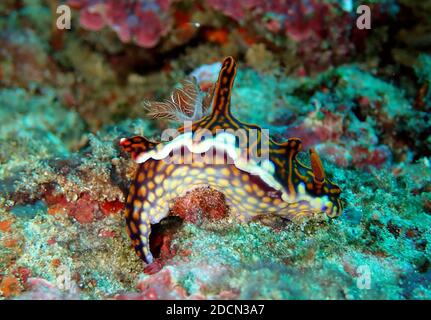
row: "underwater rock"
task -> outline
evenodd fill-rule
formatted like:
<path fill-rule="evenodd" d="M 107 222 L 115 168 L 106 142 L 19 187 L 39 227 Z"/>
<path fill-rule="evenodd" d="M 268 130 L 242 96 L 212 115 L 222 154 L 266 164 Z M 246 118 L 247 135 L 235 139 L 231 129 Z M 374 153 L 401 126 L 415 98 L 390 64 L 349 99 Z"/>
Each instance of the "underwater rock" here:
<path fill-rule="evenodd" d="M 277 68 L 276 64 L 276 60 L 274 56 L 270 51 L 266 49 L 265 45 L 261 43 L 257 44 L 252 44 L 246 53 L 246 62 L 252 67 L 259 72 L 264 73 L 271 73 L 271 71 Z"/>
<path fill-rule="evenodd" d="M 44 279 L 38 278 L 30 278 L 27 285 L 28 287 L 25 293 L 21 294 L 18 298 L 21 300 L 76 300 L 81 298 L 78 292 L 65 292 L 49 282 Z"/>
<path fill-rule="evenodd" d="M 53 84 L 56 82 L 58 74 L 57 67 L 49 57 L 45 51 L 44 44 L 32 30 L 18 31 L 20 30 L 11 30 L 3 31 L 0 32 L 0 41 L 2 44 L 0 51 L 0 83 L 6 86 L 14 87 L 15 86 L 24 88 L 29 87 L 30 83 L 48 83 Z"/>
<path fill-rule="evenodd" d="M 79 198 L 74 205 L 69 211 L 69 215 L 76 219 L 78 222 L 83 224 L 92 222 L 94 218 L 94 211 L 98 208 L 97 206 L 97 202 L 91 200 L 88 195 L 85 194 Z"/>
<path fill-rule="evenodd" d="M 202 220 L 218 220 L 227 217 L 228 213 L 228 209 L 225 202 L 223 194 L 209 188 L 199 188 L 189 192 L 184 196 L 176 199 L 172 207 L 172 214 L 181 218 L 186 222 L 197 223 L 201 223 Z"/>
<path fill-rule="evenodd" d="M 77 114 L 64 108 L 57 102 L 55 92 L 50 89 L 43 90 L 40 93 L 17 88 L 15 89 L 3 89 L 0 93 L 0 115 L 4 122 L 0 129 L 0 163 L 2 163 L 0 170 L 4 175 L 4 177 L 13 175 L 14 170 L 28 163 L 43 159 L 49 156 L 66 156 L 80 141 L 84 124 Z"/>
<path fill-rule="evenodd" d="M 153 276 L 146 278 L 138 283 L 137 287 L 140 292 L 141 293 L 118 295 L 115 299 L 122 300 L 127 300 L 131 299 L 136 300 L 148 300 L 171 299 L 182 299 L 186 298 L 186 293 L 184 289 L 176 283 L 172 281 L 172 277 L 171 270 L 167 268 Z"/>

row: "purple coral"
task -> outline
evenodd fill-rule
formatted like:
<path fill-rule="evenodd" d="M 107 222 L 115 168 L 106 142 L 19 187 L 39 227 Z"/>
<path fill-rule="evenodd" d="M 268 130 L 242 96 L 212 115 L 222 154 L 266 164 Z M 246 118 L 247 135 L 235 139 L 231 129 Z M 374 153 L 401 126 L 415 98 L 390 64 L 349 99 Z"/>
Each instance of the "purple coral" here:
<path fill-rule="evenodd" d="M 88 30 L 95 31 L 99 31 L 106 26 L 115 31 L 122 42 L 128 43 L 132 41 L 138 45 L 145 48 L 151 48 L 156 46 L 169 29 L 169 16 L 166 14 L 171 4 L 171 0 L 132 0 L 128 1 L 106 0 L 69 0 L 68 3 L 75 8 L 80 10 L 80 22 L 81 26 Z"/>
<path fill-rule="evenodd" d="M 307 37 L 312 33 L 314 33 L 322 37 L 324 32 L 324 16 L 329 12 L 329 5 L 311 0 L 247 0 L 241 1 L 219 0 L 207 0 L 206 3 L 211 7 L 217 10 L 239 22 L 246 18 L 247 14 L 267 20 L 267 28 L 271 31 L 279 31 L 283 30 L 289 36 L 295 40 L 299 41 Z M 274 28 L 275 20 L 278 27 Z"/>
<path fill-rule="evenodd" d="M 240 1 L 222 0 L 206 0 L 207 5 L 242 24 L 248 23 L 258 28 L 264 26 L 265 31 L 287 37 L 298 44 L 297 54 L 301 57 L 303 62 L 307 69 L 325 70 L 327 66 L 343 62 L 354 49 L 350 38 L 353 24 L 350 15 L 337 5 L 315 0 L 244 0 Z"/>

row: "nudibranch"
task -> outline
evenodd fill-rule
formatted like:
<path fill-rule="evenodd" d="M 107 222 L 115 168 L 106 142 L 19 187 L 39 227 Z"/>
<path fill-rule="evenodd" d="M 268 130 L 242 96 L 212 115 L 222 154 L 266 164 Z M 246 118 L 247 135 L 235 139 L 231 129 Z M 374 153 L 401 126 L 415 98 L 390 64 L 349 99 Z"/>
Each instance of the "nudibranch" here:
<path fill-rule="evenodd" d="M 153 256 L 150 250 L 149 239 L 152 225 L 158 223 L 169 215 L 169 207 L 173 199 L 198 186 L 207 185 L 223 193 L 232 215 L 242 222 L 268 214 L 288 219 L 295 219 L 320 213 L 332 217 L 340 215 L 343 209 L 343 204 L 340 198 L 341 189 L 327 178 L 321 161 L 315 150 L 309 149 L 311 167 L 306 166 L 297 159 L 297 155 L 301 148 L 301 139 L 291 138 L 282 143 L 276 142 L 269 137 L 268 131 L 256 125 L 242 123 L 232 115 L 230 108 L 231 91 L 236 73 L 236 63 L 232 57 L 226 57 L 223 62 L 213 94 L 211 113 L 192 123 L 175 130 L 176 136 L 168 142 L 153 142 L 141 136 L 121 139 L 120 145 L 126 150 L 139 165 L 134 181 L 130 185 L 125 211 L 127 230 L 137 255 L 147 263 L 153 263 Z M 254 155 L 250 156 L 250 150 L 255 150 Z M 261 147 L 266 141 L 267 149 Z"/>

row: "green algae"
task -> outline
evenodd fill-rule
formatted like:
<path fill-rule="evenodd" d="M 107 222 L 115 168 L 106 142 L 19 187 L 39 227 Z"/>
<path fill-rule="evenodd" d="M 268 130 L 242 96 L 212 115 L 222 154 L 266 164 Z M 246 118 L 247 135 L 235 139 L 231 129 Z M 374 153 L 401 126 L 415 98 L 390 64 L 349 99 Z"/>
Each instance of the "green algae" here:
<path fill-rule="evenodd" d="M 67 110 L 56 101 L 56 97 L 53 91 L 49 89 L 45 90 L 42 94 L 38 95 L 19 88 L 14 89 L 5 89 L 0 92 L 0 112 L 3 124 L 0 128 L 0 162 L 2 165 L 0 169 L 1 176 L 6 177 L 14 168 L 19 167 L 40 159 L 55 156 L 65 156 L 69 155 L 69 151 L 79 142 L 84 126 L 82 121 L 75 112 Z"/>
<path fill-rule="evenodd" d="M 118 292 L 134 290 L 136 273 L 140 270 L 141 263 L 133 253 L 128 248 L 128 238 L 124 231 L 124 223 L 120 217 L 110 218 L 90 226 L 83 226 L 69 218 L 51 216 L 44 214 L 24 223 L 25 236 L 26 240 L 24 251 L 17 261 L 19 265 L 31 268 L 33 276 L 42 278 L 61 288 L 65 292 L 74 293 L 85 299 L 91 299 L 111 296 Z M 100 229 L 111 228 L 120 232 L 120 236 L 110 239 L 103 238 L 99 235 Z M 59 265 L 52 264 L 55 259 L 59 259 Z M 52 244 L 51 239 L 56 239 Z"/>
<path fill-rule="evenodd" d="M 235 117 L 247 123 L 257 123 L 263 127 L 270 129 L 272 133 L 283 132 L 294 114 L 304 114 L 311 109 L 311 105 L 303 102 L 292 94 L 296 88 L 301 84 L 299 80 L 292 78 L 281 78 L 274 75 L 267 75 L 263 76 L 252 69 L 240 69 L 237 74 L 232 94 L 232 112 Z M 286 105 L 289 107 L 286 113 Z"/>

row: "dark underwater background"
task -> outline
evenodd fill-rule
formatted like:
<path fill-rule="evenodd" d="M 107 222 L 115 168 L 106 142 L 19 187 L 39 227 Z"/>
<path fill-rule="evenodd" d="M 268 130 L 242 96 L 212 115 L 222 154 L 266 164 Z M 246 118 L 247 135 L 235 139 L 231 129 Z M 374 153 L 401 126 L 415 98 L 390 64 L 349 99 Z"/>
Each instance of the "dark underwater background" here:
<path fill-rule="evenodd" d="M 1 0 L 0 5 L 0 299 L 427 299 L 431 299 L 431 136 L 431 1 L 397 0 L 356 1 L 352 0 L 136 0 L 132 1 L 94 0 Z M 224 215 L 228 210 L 221 194 L 202 188 L 176 200 L 172 205 L 172 215 L 194 217 L 185 223 L 178 219 L 155 230 L 158 256 L 164 268 L 149 274 L 131 248 L 122 215 L 127 189 L 137 167 L 118 145 L 119 138 L 140 135 L 156 139 L 165 128 L 178 126 L 170 121 L 149 118 L 142 102 L 166 100 L 181 80 L 194 75 L 203 91 L 208 90 L 217 77 L 223 57 L 231 55 L 238 61 L 238 71 L 232 93 L 232 113 L 241 120 L 269 129 L 275 140 L 301 137 L 304 150 L 314 147 L 322 159 L 327 175 L 340 186 L 347 207 L 339 218 L 320 221 L 284 222 L 272 226 L 258 221 L 240 225 L 235 219 L 205 219 Z M 71 8 L 71 29 L 59 30 L 57 7 L 64 4 Z M 357 25 L 359 5 L 366 5 L 371 13 L 371 29 L 360 29 Z"/>

